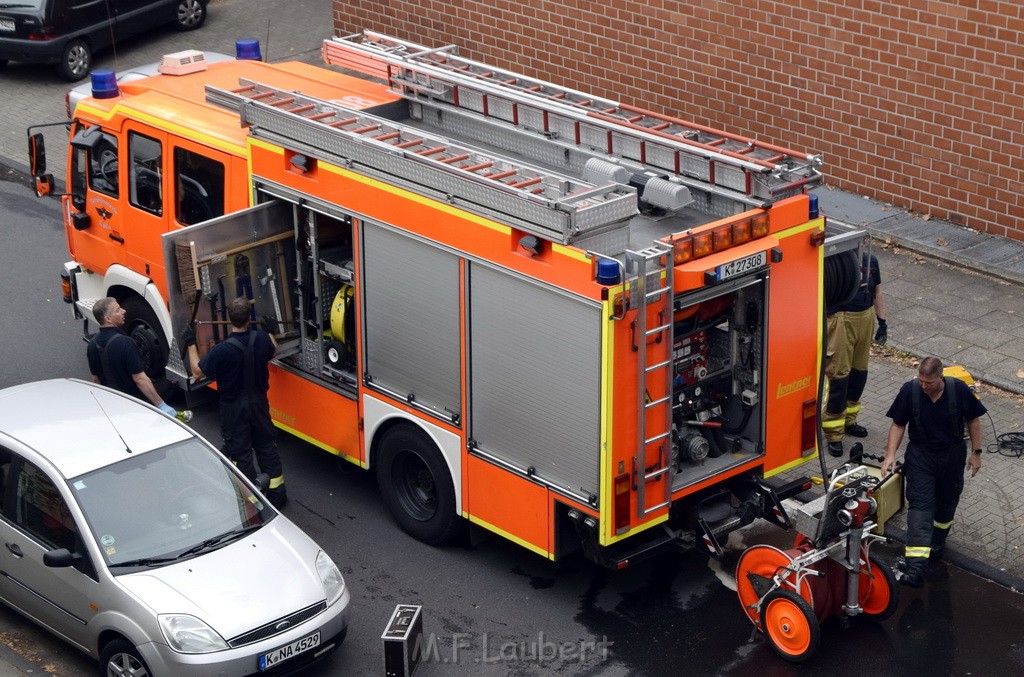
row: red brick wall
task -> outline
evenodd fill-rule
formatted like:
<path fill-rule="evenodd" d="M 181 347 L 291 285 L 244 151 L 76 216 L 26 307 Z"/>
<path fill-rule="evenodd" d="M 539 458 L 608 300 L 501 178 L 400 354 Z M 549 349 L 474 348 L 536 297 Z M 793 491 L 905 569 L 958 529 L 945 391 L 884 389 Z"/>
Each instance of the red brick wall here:
<path fill-rule="evenodd" d="M 1024 4 L 1019 0 L 709 0 L 677 1 L 489 0 L 334 0 L 336 34 L 350 34 L 368 28 L 431 46 L 457 44 L 460 54 L 579 89 L 786 146 L 824 154 L 826 183 L 985 232 L 1024 240 Z"/>

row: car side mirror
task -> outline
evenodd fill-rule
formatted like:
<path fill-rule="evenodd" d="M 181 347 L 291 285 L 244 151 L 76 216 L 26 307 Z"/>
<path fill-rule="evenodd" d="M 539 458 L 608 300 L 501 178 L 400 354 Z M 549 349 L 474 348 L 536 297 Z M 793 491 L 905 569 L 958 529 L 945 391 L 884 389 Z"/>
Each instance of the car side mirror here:
<path fill-rule="evenodd" d="M 77 566 L 82 560 L 82 555 L 70 552 L 66 547 L 48 551 L 43 556 L 43 562 L 45 566 L 55 568 L 64 568 Z"/>

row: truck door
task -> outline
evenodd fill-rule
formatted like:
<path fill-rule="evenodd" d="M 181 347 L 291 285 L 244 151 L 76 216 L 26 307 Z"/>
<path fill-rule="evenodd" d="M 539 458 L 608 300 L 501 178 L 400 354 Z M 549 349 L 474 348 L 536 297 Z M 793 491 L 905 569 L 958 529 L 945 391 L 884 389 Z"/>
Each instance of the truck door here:
<path fill-rule="evenodd" d="M 230 330 L 219 309 L 236 296 L 246 296 L 251 301 L 253 321 L 268 317 L 279 321 L 277 359 L 283 359 L 299 350 L 291 302 L 295 275 L 294 206 L 277 199 L 254 207 L 163 234 L 161 238 L 172 327 L 172 355 L 179 354 L 178 337 L 185 326 L 194 323 L 200 354 L 206 354 L 214 342 L 227 338 Z M 167 368 L 185 381 L 184 368 L 180 361 L 173 359 Z"/>
<path fill-rule="evenodd" d="M 128 145 L 122 152 L 126 166 L 122 175 L 126 182 L 125 190 L 122 194 L 127 203 L 123 219 L 119 227 L 126 251 L 125 262 L 130 268 L 154 280 L 164 280 L 162 250 L 158 236 L 168 230 L 170 221 L 164 212 L 168 206 L 166 197 L 174 192 L 167 189 L 169 182 L 165 168 L 166 135 L 148 128 L 141 128 L 129 121 L 124 138 Z"/>
<path fill-rule="evenodd" d="M 122 198 L 123 186 L 126 182 L 122 177 L 121 139 L 115 132 L 95 126 L 78 125 L 71 137 L 71 190 L 76 197 L 64 201 L 69 250 L 76 260 L 93 270 L 103 272 L 112 264 L 125 262 L 124 238 L 121 232 L 124 211 Z"/>

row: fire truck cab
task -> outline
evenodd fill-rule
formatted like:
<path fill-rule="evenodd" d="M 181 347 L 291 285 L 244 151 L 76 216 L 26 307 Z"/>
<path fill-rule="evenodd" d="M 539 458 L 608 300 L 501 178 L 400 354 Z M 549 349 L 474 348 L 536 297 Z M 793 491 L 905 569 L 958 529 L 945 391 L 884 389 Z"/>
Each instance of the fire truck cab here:
<path fill-rule="evenodd" d="M 820 182 L 820 157 L 712 129 L 460 58 L 453 47 L 436 49 L 368 32 L 324 42 L 325 68 L 234 59 L 143 78 L 80 102 L 72 122 L 65 218 L 72 261 L 65 266 L 66 298 L 81 318 L 101 296 L 117 296 L 132 317 L 131 332 L 149 357 L 150 371 L 193 389 L 175 342 L 181 327 L 194 325 L 201 353 L 228 336 L 223 308 L 231 298 L 244 295 L 281 346 L 272 368 L 270 398 L 275 425 L 364 468 L 375 468 L 384 501 L 403 530 L 428 543 L 449 542 L 466 520 L 552 559 L 576 552 L 615 568 L 667 546 L 700 545 L 719 552 L 724 534 L 757 518 L 789 526 L 778 492 L 764 478 L 816 456 L 825 303 L 853 292 L 858 281 L 860 232 L 829 237 L 810 190 Z"/>

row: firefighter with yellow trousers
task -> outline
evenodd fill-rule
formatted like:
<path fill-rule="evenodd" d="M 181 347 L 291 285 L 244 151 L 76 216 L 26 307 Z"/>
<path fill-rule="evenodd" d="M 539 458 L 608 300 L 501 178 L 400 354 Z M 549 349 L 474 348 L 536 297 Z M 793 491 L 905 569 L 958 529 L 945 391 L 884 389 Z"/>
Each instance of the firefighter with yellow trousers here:
<path fill-rule="evenodd" d="M 829 391 L 822 426 L 831 456 L 841 457 L 844 452 L 842 441 L 845 434 L 857 437 L 867 437 L 868 431 L 856 421 L 861 408 L 860 401 L 866 386 L 872 338 L 882 345 L 888 340 L 879 264 L 876 256 L 864 253 L 861 283 L 853 298 L 846 304 L 828 309 L 828 338 L 826 372 L 829 382 Z"/>

